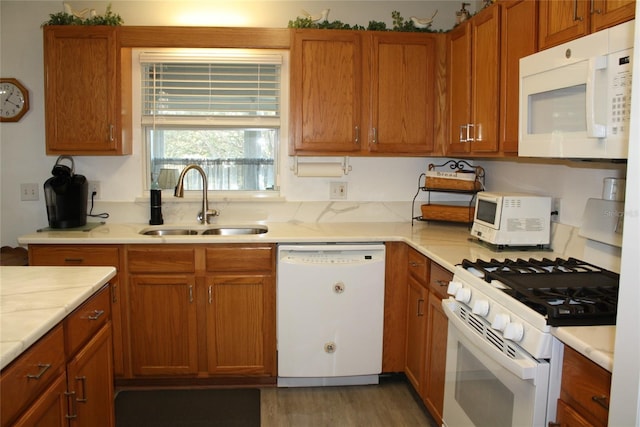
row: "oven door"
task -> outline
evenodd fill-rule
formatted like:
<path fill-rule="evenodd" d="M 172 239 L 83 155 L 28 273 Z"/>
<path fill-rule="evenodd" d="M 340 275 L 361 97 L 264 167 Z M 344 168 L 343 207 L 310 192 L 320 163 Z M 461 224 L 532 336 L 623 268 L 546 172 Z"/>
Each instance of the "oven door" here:
<path fill-rule="evenodd" d="M 500 427 L 523 426 L 545 426 L 546 418 L 549 377 L 549 365 L 547 361 L 539 361 L 494 331 L 481 319 L 454 300 L 443 301 L 443 307 L 449 319 L 444 398 L 443 426 L 454 427 L 487 426 Z M 474 326 L 470 327 L 467 318 Z"/>

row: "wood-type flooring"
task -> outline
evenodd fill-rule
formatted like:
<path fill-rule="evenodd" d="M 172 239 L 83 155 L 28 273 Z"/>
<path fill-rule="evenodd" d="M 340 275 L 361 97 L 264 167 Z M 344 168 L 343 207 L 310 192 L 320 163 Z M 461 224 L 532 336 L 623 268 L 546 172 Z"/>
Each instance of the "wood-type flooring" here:
<path fill-rule="evenodd" d="M 422 405 L 409 385 L 404 381 L 392 380 L 394 381 L 383 381 L 378 385 L 348 386 L 343 387 L 275 388 L 261 388 L 261 427 L 310 427 L 333 426 L 347 427 L 352 426 L 383 427 L 420 427 L 438 427 Z"/>

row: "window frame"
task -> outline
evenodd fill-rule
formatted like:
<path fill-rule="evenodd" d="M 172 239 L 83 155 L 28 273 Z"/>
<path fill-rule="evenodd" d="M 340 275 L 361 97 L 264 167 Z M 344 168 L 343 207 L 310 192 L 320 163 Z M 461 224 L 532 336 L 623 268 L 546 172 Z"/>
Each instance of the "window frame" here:
<path fill-rule="evenodd" d="M 142 91 L 140 54 L 149 51 L 166 53 L 201 52 L 217 53 L 225 55 L 233 54 L 278 55 L 282 58 L 280 78 L 280 124 L 278 130 L 280 139 L 274 148 L 274 190 L 208 190 L 209 199 L 216 200 L 273 200 L 282 198 L 280 184 L 281 170 L 283 166 L 282 153 L 286 153 L 289 129 L 289 103 L 290 65 L 289 50 L 285 49 L 204 48 L 133 48 L 131 52 L 132 58 L 131 64 L 132 72 L 132 118 L 134 146 L 141 147 L 141 175 L 143 193 L 147 194 L 152 185 L 151 178 L 151 146 L 145 135 L 147 125 L 142 122 Z M 217 117 L 215 126 L 220 129 L 227 127 L 237 127 L 236 119 L 225 120 L 225 117 Z M 185 198 L 201 198 L 202 190 L 185 190 Z M 195 120 L 184 116 L 183 124 L 187 125 Z M 264 120 L 268 120 L 272 123 L 278 119 L 268 116 L 264 116 Z M 173 195 L 173 190 L 166 189 L 162 191 Z M 158 117 L 158 122 L 162 123 L 162 117 Z"/>

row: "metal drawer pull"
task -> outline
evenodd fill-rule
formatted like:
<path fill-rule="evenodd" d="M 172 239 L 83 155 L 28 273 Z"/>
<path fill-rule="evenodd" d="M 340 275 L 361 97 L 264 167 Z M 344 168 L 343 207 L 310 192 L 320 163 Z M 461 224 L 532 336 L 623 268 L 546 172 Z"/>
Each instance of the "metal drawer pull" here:
<path fill-rule="evenodd" d="M 439 286 L 444 287 L 448 287 L 449 283 L 448 281 L 440 280 L 436 280 L 436 282 Z"/>
<path fill-rule="evenodd" d="M 75 399 L 78 402 L 85 403 L 87 402 L 86 393 L 86 376 L 79 376 L 81 377 L 76 377 L 75 379 L 82 384 L 82 398 L 79 397 Z"/>
<path fill-rule="evenodd" d="M 592 400 L 607 410 L 609 409 L 608 398 L 607 396 L 592 396 Z"/>
<path fill-rule="evenodd" d="M 418 267 L 424 264 L 416 262 L 415 261 L 411 261 L 410 264 L 411 267 Z"/>
<path fill-rule="evenodd" d="M 82 258 L 65 258 L 65 260 L 64 261 L 68 263 L 83 263 L 84 261 L 84 259 Z"/>
<path fill-rule="evenodd" d="M 34 374 L 28 374 L 26 375 L 27 379 L 32 380 L 30 379 L 38 380 L 42 377 L 47 370 L 51 368 L 52 364 L 44 364 L 40 363 L 37 365 L 40 370 L 37 374 L 33 375 Z"/>
<path fill-rule="evenodd" d="M 93 315 L 89 315 L 88 318 L 90 320 L 97 320 L 106 312 L 103 310 L 97 310 L 97 309 L 92 312 L 94 313 Z"/>

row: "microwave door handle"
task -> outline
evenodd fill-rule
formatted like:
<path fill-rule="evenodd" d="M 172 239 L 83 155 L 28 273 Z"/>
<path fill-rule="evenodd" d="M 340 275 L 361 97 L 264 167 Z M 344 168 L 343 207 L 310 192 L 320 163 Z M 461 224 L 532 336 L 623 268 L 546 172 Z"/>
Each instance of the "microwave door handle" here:
<path fill-rule="evenodd" d="M 602 138 L 606 137 L 606 124 L 597 123 L 596 111 L 595 110 L 599 100 L 597 99 L 598 91 L 596 85 L 596 74 L 598 70 L 607 69 L 607 56 L 597 56 L 588 59 L 588 72 L 586 86 L 586 118 L 587 136 L 591 138 Z"/>

